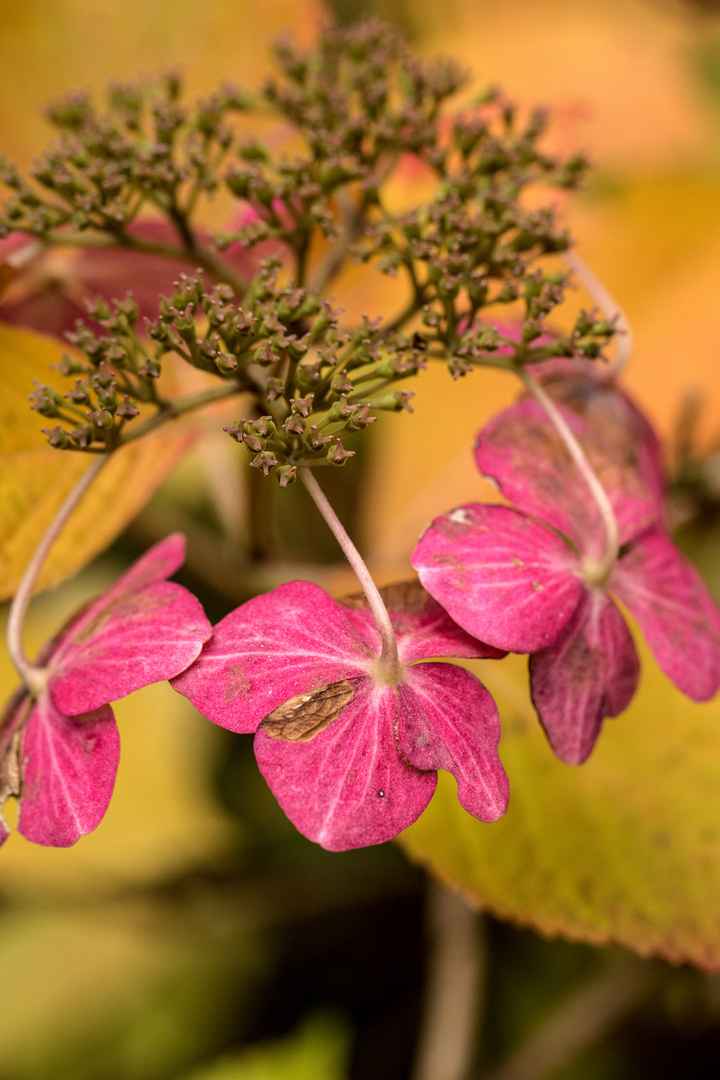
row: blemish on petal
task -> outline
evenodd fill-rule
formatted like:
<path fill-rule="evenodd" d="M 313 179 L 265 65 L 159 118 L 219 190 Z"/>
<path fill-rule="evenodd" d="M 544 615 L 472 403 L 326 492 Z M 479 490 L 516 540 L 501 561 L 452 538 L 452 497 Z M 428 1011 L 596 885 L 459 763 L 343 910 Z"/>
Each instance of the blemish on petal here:
<path fill-rule="evenodd" d="M 337 718 L 342 711 L 352 700 L 355 694 L 355 688 L 349 681 L 341 681 L 320 687 L 289 699 L 266 716 L 258 728 L 272 738 L 291 742 L 311 740 Z"/>

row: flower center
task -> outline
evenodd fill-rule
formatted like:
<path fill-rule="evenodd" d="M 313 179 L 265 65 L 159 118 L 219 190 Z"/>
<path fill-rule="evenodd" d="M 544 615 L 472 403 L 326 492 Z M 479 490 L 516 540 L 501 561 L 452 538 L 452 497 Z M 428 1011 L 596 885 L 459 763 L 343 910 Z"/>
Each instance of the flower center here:
<path fill-rule="evenodd" d="M 369 672 L 370 676 L 377 681 L 390 686 L 396 686 L 402 681 L 405 671 L 405 666 L 399 660 L 386 658 L 381 655 L 370 665 Z"/>
<path fill-rule="evenodd" d="M 590 556 L 586 556 L 582 559 L 581 566 L 581 575 L 585 584 L 590 587 L 594 587 L 603 588 L 607 582 L 615 562 L 615 559 L 610 560 L 606 557 L 600 558 L 595 558 Z"/>

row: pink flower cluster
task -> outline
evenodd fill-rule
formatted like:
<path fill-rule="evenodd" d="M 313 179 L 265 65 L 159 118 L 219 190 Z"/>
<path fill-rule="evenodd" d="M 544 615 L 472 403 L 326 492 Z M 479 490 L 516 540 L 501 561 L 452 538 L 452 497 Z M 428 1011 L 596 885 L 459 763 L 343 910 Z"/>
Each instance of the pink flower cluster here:
<path fill-rule="evenodd" d="M 335 602 L 317 586 L 297 581 L 249 601 L 220 622 L 198 660 L 172 682 L 208 718 L 232 731 L 254 733 L 259 767 L 287 815 L 305 835 L 333 851 L 382 842 L 413 823 L 431 799 L 440 767 L 455 775 L 460 803 L 480 820 L 493 821 L 505 812 L 509 787 L 497 753 L 500 730 L 495 704 L 479 681 L 461 667 L 437 661 L 438 657 L 500 657 L 509 651 L 529 654 L 532 698 L 553 749 L 567 763 L 580 763 L 590 754 L 604 719 L 625 710 L 637 688 L 640 661 L 615 596 L 632 612 L 664 672 L 691 698 L 705 701 L 720 687 L 720 615 L 701 579 L 668 538 L 662 503 L 663 482 L 659 448 L 651 427 L 627 397 L 585 370 L 549 367 L 547 381 L 564 418 L 584 448 L 609 497 L 619 527 L 619 555 L 598 578 L 606 537 L 598 506 L 543 409 L 534 400 L 523 400 L 498 416 L 478 434 L 475 450 L 478 466 L 514 505 L 467 504 L 439 517 L 427 528 L 412 557 L 423 587 L 392 588 L 386 600 L 398 643 L 399 667 L 391 678 L 381 666 L 380 638 L 369 610 Z"/>
<path fill-rule="evenodd" d="M 600 581 L 596 571 L 605 541 L 604 527 L 585 483 L 537 402 L 525 399 L 493 419 L 478 435 L 474 452 L 480 472 L 492 479 L 513 506 L 468 503 L 432 521 L 418 544 L 411 560 L 426 588 L 465 630 L 500 649 L 530 654 L 531 696 L 554 751 L 568 764 L 584 762 L 594 746 L 604 718 L 616 716 L 626 708 L 636 691 L 640 665 L 628 627 L 612 597 L 622 601 L 636 620 L 661 668 L 680 690 L 696 701 L 709 700 L 720 687 L 720 614 L 698 574 L 669 540 L 664 520 L 659 452 L 652 430 L 627 397 L 587 376 L 563 381 L 562 390 L 575 389 L 579 412 L 560 404 L 563 417 L 586 450 L 610 500 L 619 528 L 619 558 Z"/>
<path fill-rule="evenodd" d="M 493 479 L 510 505 L 467 503 L 433 520 L 412 555 L 421 581 L 390 587 L 382 593 L 397 644 L 397 658 L 389 662 L 374 617 L 362 601 L 337 602 L 316 585 L 297 580 L 250 600 L 211 628 L 194 596 L 165 580 L 182 561 L 183 540 L 175 535 L 151 550 L 65 630 L 47 652 L 43 693 L 17 697 L 0 728 L 0 809 L 7 794 L 21 795 L 19 831 L 35 842 L 65 846 L 96 826 L 106 811 L 117 769 L 119 741 L 109 702 L 151 682 L 166 678 L 210 720 L 232 731 L 254 734 L 258 765 L 282 808 L 302 833 L 333 851 L 385 842 L 413 823 L 430 802 L 440 768 L 454 774 L 462 807 L 482 821 L 493 822 L 506 811 L 509 785 L 498 754 L 500 719 L 491 695 L 474 675 L 446 658 L 500 658 L 510 651 L 529 654 L 532 699 L 555 753 L 567 763 L 581 763 L 592 750 L 604 719 L 622 713 L 635 693 L 639 676 L 638 654 L 616 598 L 632 613 L 664 673 L 690 698 L 706 701 L 720 687 L 720 614 L 698 575 L 668 537 L 662 505 L 663 479 L 658 445 L 651 428 L 627 397 L 586 370 L 549 368 L 544 383 L 604 487 L 618 527 L 618 548 L 607 558 L 608 535 L 598 503 L 545 412 L 534 400 L 524 399 L 494 418 L 476 436 L 475 455 L 480 472 Z M 8 835 L 0 816 L 0 844 Z"/>

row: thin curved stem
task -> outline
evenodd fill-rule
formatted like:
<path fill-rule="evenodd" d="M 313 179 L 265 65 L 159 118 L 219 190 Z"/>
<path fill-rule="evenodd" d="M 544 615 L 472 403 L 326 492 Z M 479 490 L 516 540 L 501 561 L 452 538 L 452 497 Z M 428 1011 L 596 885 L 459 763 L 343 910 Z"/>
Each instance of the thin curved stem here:
<path fill-rule="evenodd" d="M 395 633 L 386 607 L 365 563 L 323 492 L 310 469 L 300 469 L 300 477 L 318 509 L 331 530 L 356 575 L 366 597 L 370 610 L 373 614 L 382 644 L 380 660 L 386 673 L 393 679 L 396 675 L 400 666 Z"/>
<path fill-rule="evenodd" d="M 529 392 L 539 403 L 555 428 L 586 483 L 599 512 L 605 532 L 606 539 L 605 552 L 601 559 L 593 562 L 592 568 L 588 567 L 593 579 L 592 584 L 600 584 L 605 581 L 617 559 L 619 552 L 619 531 L 616 517 L 609 499 L 582 447 L 566 422 L 552 399 L 541 385 L 527 370 L 523 369 L 518 373 Z"/>
<path fill-rule="evenodd" d="M 31 694 L 36 697 L 45 689 L 45 679 L 44 669 L 33 664 L 26 655 L 23 645 L 22 635 L 25 616 L 35 583 L 52 546 L 66 524 L 75 508 L 110 458 L 110 453 L 97 458 L 82 475 L 62 504 L 43 535 L 28 564 L 10 607 L 7 629 L 7 641 L 8 651 L 14 665 Z"/>
<path fill-rule="evenodd" d="M 563 256 L 564 260 L 580 282 L 597 303 L 608 320 L 614 322 L 617 334 L 614 360 L 610 366 L 609 373 L 616 378 L 628 364 L 633 349 L 633 336 L 628 320 L 619 304 L 601 281 L 575 252 L 565 252 Z"/>

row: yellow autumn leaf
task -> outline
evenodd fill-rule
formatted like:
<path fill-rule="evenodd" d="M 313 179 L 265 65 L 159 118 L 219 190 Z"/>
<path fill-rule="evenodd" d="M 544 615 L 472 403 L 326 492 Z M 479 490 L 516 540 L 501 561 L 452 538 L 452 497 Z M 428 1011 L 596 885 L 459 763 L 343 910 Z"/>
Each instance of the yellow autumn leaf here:
<path fill-rule="evenodd" d="M 54 425 L 30 409 L 28 399 L 34 378 L 44 383 L 58 383 L 59 375 L 53 368 L 60 360 L 63 349 L 58 340 L 26 330 L 0 326 L 0 600 L 12 595 L 35 546 L 63 500 L 93 459 L 89 455 L 56 450 L 49 445 L 40 428 Z M 104 549 L 135 516 L 191 444 L 195 436 L 187 426 L 172 426 L 119 450 L 70 519 L 67 527 L 54 547 L 40 577 L 40 588 L 52 585 L 70 575 Z"/>
<path fill-rule="evenodd" d="M 619 718 L 607 722 L 591 758 L 579 768 L 566 765 L 553 756 L 528 698 L 525 657 L 472 665 L 498 702 L 503 728 L 500 753 L 510 781 L 510 806 L 505 818 L 489 826 L 474 819 L 459 806 L 453 780 L 445 773 L 427 812 L 401 838 L 407 852 L 476 903 L 497 915 L 547 934 L 597 944 L 616 943 L 640 953 L 720 971 L 720 921 L 717 904 L 720 877 L 720 701 L 695 705 L 675 689 L 641 646 L 643 670 L 640 690 L 630 708 Z"/>
<path fill-rule="evenodd" d="M 3 32 L 0 47 L 0 111 L 4 153 L 25 167 L 48 138 L 49 129 L 41 114 L 48 100 L 80 86 L 98 92 L 110 81 L 147 77 L 173 69 L 182 71 L 190 95 L 209 92 L 224 80 L 256 88 L 270 68 L 269 46 L 280 33 L 287 30 L 306 43 L 312 40 L 323 12 L 318 0 L 267 0 L 262 5 L 243 0 L 214 0 L 206 5 L 193 0 L 105 0 L 101 7 L 88 0 L 58 0 L 50 5 L 43 0 L 27 0 L 20 7 L 8 7 L 3 13 Z"/>

